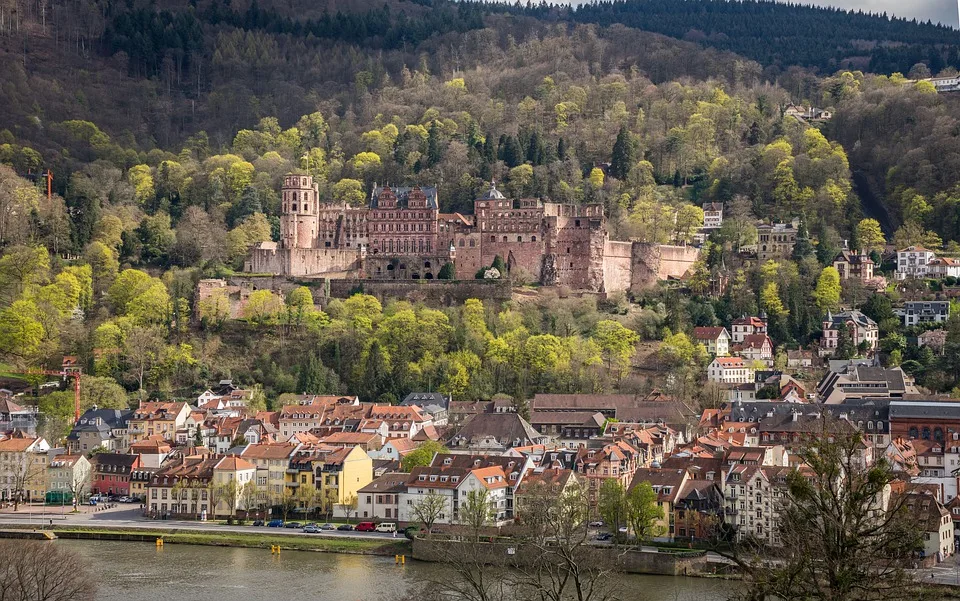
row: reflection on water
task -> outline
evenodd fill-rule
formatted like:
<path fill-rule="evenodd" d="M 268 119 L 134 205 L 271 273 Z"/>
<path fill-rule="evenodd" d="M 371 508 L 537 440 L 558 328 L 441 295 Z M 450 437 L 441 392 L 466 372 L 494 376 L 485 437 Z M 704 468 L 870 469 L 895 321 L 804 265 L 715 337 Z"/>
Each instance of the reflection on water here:
<path fill-rule="evenodd" d="M 266 549 L 243 549 L 169 544 L 159 550 L 150 544 L 129 542 L 60 540 L 53 544 L 71 549 L 85 558 L 99 584 L 98 601 L 169 601 L 173 600 L 208 601 L 238 600 L 249 601 L 390 601 L 415 590 L 418 582 L 443 568 L 433 564 L 410 562 L 404 567 L 396 567 L 392 557 L 385 557 L 285 551 L 277 558 Z M 641 576 L 623 576 L 628 593 L 623 598 L 647 601 L 723 601 L 728 597 L 729 584 L 705 579 Z"/>

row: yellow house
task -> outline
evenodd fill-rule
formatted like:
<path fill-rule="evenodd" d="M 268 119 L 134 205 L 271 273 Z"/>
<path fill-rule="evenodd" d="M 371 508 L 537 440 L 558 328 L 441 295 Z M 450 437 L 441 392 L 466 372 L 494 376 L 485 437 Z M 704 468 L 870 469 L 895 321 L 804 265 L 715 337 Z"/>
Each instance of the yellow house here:
<path fill-rule="evenodd" d="M 316 492 L 316 497 L 309 500 L 299 499 L 298 506 L 302 508 L 310 507 L 329 508 L 333 514 L 343 517 L 349 517 L 356 512 L 359 490 L 373 481 L 373 460 L 360 445 L 347 448 L 337 448 L 321 444 L 301 448 L 290 462 L 286 485 L 295 494 L 306 486 L 312 486 Z"/>
<path fill-rule="evenodd" d="M 256 481 L 259 491 L 260 503 L 266 506 L 278 503 L 287 484 L 291 461 L 300 447 L 299 443 L 285 442 L 287 443 L 271 443 L 249 444 L 239 453 L 242 458 L 256 466 Z"/>
<path fill-rule="evenodd" d="M 672 540 L 674 536 L 674 506 L 681 490 L 690 477 L 686 469 L 640 468 L 636 471 L 629 489 L 631 489 L 643 482 L 648 482 L 657 496 L 657 505 L 661 510 L 661 517 L 657 522 L 654 537 L 663 537 Z"/>
<path fill-rule="evenodd" d="M 142 402 L 129 418 L 128 429 L 130 444 L 135 444 L 151 436 L 159 435 L 165 440 L 174 441 L 177 430 L 183 428 L 190 413 L 189 407 L 186 403 L 178 402 Z"/>
<path fill-rule="evenodd" d="M 50 447 L 44 438 L 31 436 L 16 431 L 12 436 L 0 440 L 0 500 L 9 501 L 43 501 L 46 490 L 46 474 Z"/>

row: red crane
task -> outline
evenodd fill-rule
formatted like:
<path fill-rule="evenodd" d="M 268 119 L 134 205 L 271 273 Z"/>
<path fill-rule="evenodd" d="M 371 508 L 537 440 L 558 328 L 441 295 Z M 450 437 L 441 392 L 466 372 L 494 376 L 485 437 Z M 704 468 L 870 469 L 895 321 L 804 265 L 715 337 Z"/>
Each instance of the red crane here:
<path fill-rule="evenodd" d="M 33 369 L 23 372 L 12 372 L 27 375 L 48 375 L 59 376 L 65 378 L 72 377 L 74 380 L 74 394 L 75 398 L 74 424 L 79 420 L 80 414 L 81 374 L 79 370 L 69 370 L 65 369 L 60 371 L 47 370 L 41 369 Z"/>

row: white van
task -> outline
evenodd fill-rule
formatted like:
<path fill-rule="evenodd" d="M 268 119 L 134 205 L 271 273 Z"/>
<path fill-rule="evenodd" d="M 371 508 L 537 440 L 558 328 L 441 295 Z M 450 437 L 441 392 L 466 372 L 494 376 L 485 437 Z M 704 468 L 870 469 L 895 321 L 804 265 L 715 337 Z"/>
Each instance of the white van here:
<path fill-rule="evenodd" d="M 376 531 L 379 532 L 390 533 L 397 532 L 397 527 L 396 523 L 388 522 L 381 522 L 376 527 Z"/>

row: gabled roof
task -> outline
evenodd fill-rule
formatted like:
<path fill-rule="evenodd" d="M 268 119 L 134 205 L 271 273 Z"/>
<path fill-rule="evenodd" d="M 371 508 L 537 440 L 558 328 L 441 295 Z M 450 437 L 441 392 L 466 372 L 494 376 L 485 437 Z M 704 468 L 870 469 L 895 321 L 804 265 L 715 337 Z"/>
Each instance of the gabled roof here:
<path fill-rule="evenodd" d="M 24 412 L 24 408 L 15 403 L 8 397 L 0 396 L 0 414 L 8 414 Z"/>
<path fill-rule="evenodd" d="M 470 442 L 483 437 L 492 437 L 500 444 L 506 446 L 517 446 L 533 444 L 539 442 L 544 436 L 534 430 L 530 424 L 519 415 L 515 413 L 482 413 L 471 416 L 452 440 Z"/>
<path fill-rule="evenodd" d="M 746 366 L 744 360 L 740 357 L 716 357 L 713 361 L 723 368 L 745 368 Z"/>
<path fill-rule="evenodd" d="M 726 328 L 722 327 L 694 327 L 694 338 L 697 340 L 704 340 L 713 341 L 721 337 L 721 335 L 726 334 Z"/>
<path fill-rule="evenodd" d="M 398 493 L 405 492 L 411 479 L 411 473 L 391 472 L 383 475 L 377 478 L 368 484 L 362 487 L 357 491 L 360 493 Z"/>
<path fill-rule="evenodd" d="M 680 488 L 684 480 L 688 475 L 686 469 L 642 468 L 638 468 L 636 471 L 629 487 L 631 489 L 643 482 L 649 482 L 657 492 L 658 501 L 674 502 L 680 492 Z"/>
<path fill-rule="evenodd" d="M 214 467 L 215 470 L 231 471 L 235 471 L 256 469 L 256 466 L 243 458 L 235 456 L 226 456 L 219 460 Z"/>

